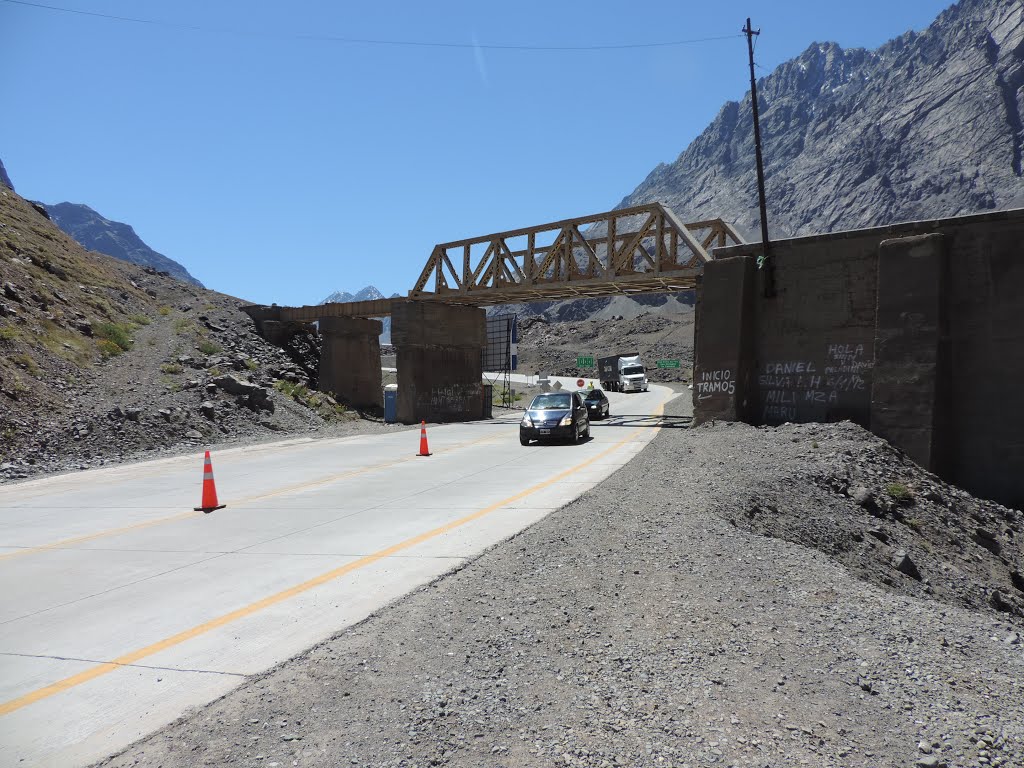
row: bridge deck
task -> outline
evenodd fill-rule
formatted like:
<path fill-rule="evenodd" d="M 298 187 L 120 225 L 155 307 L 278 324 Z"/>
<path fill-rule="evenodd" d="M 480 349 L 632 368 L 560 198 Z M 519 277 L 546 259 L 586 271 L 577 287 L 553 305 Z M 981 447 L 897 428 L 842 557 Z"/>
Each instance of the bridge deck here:
<path fill-rule="evenodd" d="M 675 213 L 658 203 L 628 208 L 436 245 L 408 298 L 280 308 L 281 320 L 308 321 L 330 316 L 377 317 L 389 315 L 394 302 L 414 300 L 478 306 L 623 294 L 671 292 L 693 288 L 704 264 L 711 260 L 707 249 L 744 242 L 734 228 L 719 218 L 684 224 Z"/>

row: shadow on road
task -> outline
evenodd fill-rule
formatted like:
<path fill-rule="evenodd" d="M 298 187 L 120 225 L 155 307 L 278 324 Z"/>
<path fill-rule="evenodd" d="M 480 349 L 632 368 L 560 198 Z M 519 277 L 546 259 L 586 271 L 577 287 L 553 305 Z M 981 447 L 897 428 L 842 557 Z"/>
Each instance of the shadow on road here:
<path fill-rule="evenodd" d="M 591 420 L 591 427 L 672 428 L 686 428 L 690 426 L 693 418 L 689 416 L 675 416 L 644 414 L 618 414 L 599 420 Z M 518 411 L 495 416 L 489 419 L 483 419 L 461 422 L 447 422 L 457 423 L 463 426 L 483 426 L 516 423 L 522 418 L 523 411 Z M 428 424 L 428 426 L 441 426 L 441 424 Z M 406 426 L 419 426 L 415 424 Z"/>
<path fill-rule="evenodd" d="M 686 416 L 659 416 L 648 414 L 616 414 L 602 420 L 590 422 L 592 426 L 624 427 L 677 428 L 684 428 L 689 427 L 692 421 L 692 417 Z"/>

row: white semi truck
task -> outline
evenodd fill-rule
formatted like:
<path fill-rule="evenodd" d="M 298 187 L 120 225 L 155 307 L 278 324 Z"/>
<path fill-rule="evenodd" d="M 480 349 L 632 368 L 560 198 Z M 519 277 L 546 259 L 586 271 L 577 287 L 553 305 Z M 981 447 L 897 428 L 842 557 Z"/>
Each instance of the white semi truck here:
<path fill-rule="evenodd" d="M 646 370 L 637 352 L 602 357 L 597 361 L 601 385 L 606 391 L 625 392 L 648 391 L 648 380 L 646 376 Z"/>

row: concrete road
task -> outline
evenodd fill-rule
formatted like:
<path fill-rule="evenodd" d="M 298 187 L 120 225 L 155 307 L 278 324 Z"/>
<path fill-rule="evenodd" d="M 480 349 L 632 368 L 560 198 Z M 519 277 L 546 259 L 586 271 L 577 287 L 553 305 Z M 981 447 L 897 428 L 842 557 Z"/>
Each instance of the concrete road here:
<path fill-rule="evenodd" d="M 329 440 L 298 440 L 218 452 L 212 458 L 222 509 L 208 515 L 191 511 L 200 500 L 202 455 L 102 469 L 0 487 L 0 766 L 76 766 L 100 759 L 338 631 L 453 568 L 575 498 L 635 456 L 657 431 L 660 409 L 673 393 L 656 385 L 647 394 L 611 395 L 615 418 L 593 424 L 591 440 L 580 445 L 519 446 L 517 417 L 429 428 L 430 457 L 418 457 L 419 431 Z"/>

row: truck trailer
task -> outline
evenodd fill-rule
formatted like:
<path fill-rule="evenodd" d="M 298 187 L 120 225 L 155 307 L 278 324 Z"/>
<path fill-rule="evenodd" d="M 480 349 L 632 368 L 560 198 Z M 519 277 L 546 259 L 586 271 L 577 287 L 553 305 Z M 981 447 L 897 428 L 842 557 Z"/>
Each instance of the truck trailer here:
<path fill-rule="evenodd" d="M 605 390 L 618 392 L 643 391 L 648 391 L 648 380 L 646 376 L 646 370 L 641 360 L 638 351 L 599 358 L 597 362 L 601 385 Z"/>

